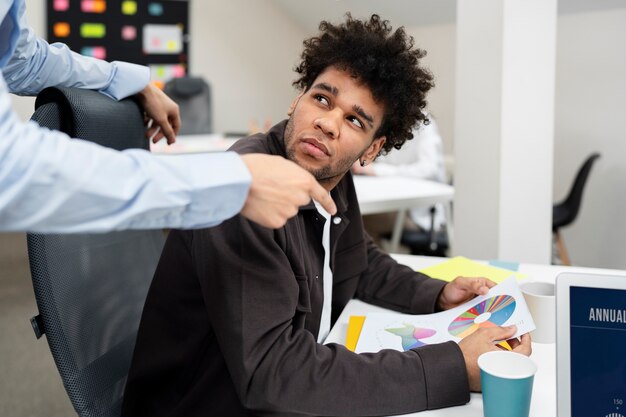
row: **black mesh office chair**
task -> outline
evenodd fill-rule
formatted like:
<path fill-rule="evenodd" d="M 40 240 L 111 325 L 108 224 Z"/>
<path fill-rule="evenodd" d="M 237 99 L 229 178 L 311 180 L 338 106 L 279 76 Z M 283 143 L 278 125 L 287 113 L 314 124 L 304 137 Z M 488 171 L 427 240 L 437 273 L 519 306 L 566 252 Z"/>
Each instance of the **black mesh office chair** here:
<path fill-rule="evenodd" d="M 583 192 L 590 172 L 594 163 L 601 155 L 597 153 L 593 153 L 588 157 L 580 168 L 576 176 L 573 184 L 566 198 L 559 203 L 553 205 L 552 228 L 555 237 L 559 258 L 562 265 L 571 265 L 570 258 L 560 233 L 559 229 L 572 223 L 576 218 L 579 212 L 581 204 Z"/>
<path fill-rule="evenodd" d="M 55 235 L 29 234 L 27 238 L 30 267 L 39 315 L 30 320 L 38 337 L 45 333 L 53 356 L 69 398 L 80 417 L 119 417 L 124 389 L 145 298 L 164 243 L 163 232 L 159 230 L 118 232 L 103 234 Z M 133 100 L 114 101 L 97 92 L 77 89 L 49 88 L 39 94 L 32 119 L 43 126 L 63 131 L 74 137 L 78 137 L 117 149 L 148 146 L 144 133 L 142 111 Z"/>
<path fill-rule="evenodd" d="M 184 77 L 172 79 L 165 84 L 164 92 L 179 105 L 182 125 L 179 134 L 183 135 L 190 134 L 207 134 L 213 132 L 212 112 L 211 101 L 211 91 L 210 87 L 204 79 L 200 77 Z"/>

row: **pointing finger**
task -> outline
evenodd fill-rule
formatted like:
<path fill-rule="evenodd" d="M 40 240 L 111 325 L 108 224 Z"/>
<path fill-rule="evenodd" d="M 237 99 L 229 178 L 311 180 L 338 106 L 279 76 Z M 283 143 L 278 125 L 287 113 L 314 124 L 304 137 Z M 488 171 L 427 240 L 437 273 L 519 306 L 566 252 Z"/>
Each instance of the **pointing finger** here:
<path fill-rule="evenodd" d="M 316 201 L 329 213 L 333 215 L 338 211 L 335 204 L 327 190 L 322 187 L 317 181 L 314 181 L 313 187 L 310 192 L 311 197 Z"/>

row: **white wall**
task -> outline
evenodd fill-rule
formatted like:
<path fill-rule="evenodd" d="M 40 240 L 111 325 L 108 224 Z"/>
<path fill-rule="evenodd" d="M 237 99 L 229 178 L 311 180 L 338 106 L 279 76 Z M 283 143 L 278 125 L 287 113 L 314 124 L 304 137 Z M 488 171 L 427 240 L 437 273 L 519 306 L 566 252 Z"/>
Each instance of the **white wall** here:
<path fill-rule="evenodd" d="M 626 25 L 626 8 L 560 16 L 557 37 L 556 120 L 555 133 L 554 196 L 557 201 L 564 198 L 582 161 L 592 152 L 597 151 L 603 154 L 592 170 L 584 195 L 580 213 L 575 223 L 561 231 L 573 262 L 580 265 L 626 269 L 626 138 Z"/>
<path fill-rule="evenodd" d="M 427 51 L 427 55 L 424 60 L 424 65 L 428 67 L 435 76 L 435 87 L 428 96 L 428 108 L 436 118 L 438 127 L 444 143 L 444 154 L 454 154 L 454 114 L 453 110 L 455 97 L 455 70 L 456 48 L 456 24 L 442 24 L 416 27 L 407 27 L 407 33 L 414 37 L 416 46 Z"/>
<path fill-rule="evenodd" d="M 192 2 L 190 29 L 193 35 L 191 39 L 190 66 L 192 75 L 202 75 L 209 81 L 213 90 L 214 118 L 216 131 L 247 131 L 249 120 L 254 117 L 260 123 L 269 118 L 275 123 L 285 118 L 288 108 L 296 93 L 290 83 L 296 78 L 293 69 L 298 60 L 305 33 L 271 2 L 264 0 L 197 0 Z"/>
<path fill-rule="evenodd" d="M 457 33 L 455 145 L 455 245 L 452 253 L 479 259 L 506 259 L 541 264 L 550 262 L 552 183 L 545 180 L 552 177 L 554 84 L 557 0 L 477 0 L 470 2 L 457 2 Z M 520 222 L 527 217 L 531 222 Z M 528 169 L 531 160 L 533 169 Z"/>
<path fill-rule="evenodd" d="M 594 168 L 586 188 L 580 213 L 576 221 L 561 231 L 573 261 L 576 265 L 626 269 L 626 136 L 626 25 L 626 8 L 603 11 L 588 11 L 558 16 L 557 29 L 554 166 L 554 201 L 560 201 L 568 192 L 576 172 L 584 159 L 592 152 L 599 152 L 603 155 Z M 437 77 L 437 85 L 430 98 L 431 106 L 437 115 L 447 149 L 453 146 L 454 95 L 453 76 L 455 69 L 454 55 L 456 47 L 455 36 L 456 25 L 438 25 L 410 29 L 418 44 L 428 50 L 427 62 Z M 533 169 L 531 160 L 528 168 Z"/>

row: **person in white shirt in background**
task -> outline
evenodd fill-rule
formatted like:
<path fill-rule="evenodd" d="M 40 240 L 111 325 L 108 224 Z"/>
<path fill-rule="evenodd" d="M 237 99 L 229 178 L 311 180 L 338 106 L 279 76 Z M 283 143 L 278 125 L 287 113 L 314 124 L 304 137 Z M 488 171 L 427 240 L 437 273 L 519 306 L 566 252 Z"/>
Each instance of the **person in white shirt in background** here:
<path fill-rule="evenodd" d="M 404 176 L 444 183 L 448 182 L 443 154 L 443 143 L 435 121 L 430 113 L 428 114 L 429 124 L 423 124 L 420 128 L 413 131 L 414 138 L 407 141 L 403 147 L 402 152 L 392 152 L 386 155 L 379 155 L 372 164 L 364 166 L 355 163 L 352 169 L 354 174 L 384 176 Z M 392 234 L 396 213 L 382 213 L 363 216 L 365 228 L 377 243 L 381 245 L 382 236 Z M 405 229 L 420 230 L 431 230 L 431 218 L 430 207 L 418 207 L 411 210 L 405 224 Z M 445 223 L 444 207 L 437 203 L 435 212 L 434 223 L 435 230 L 440 230 Z"/>
<path fill-rule="evenodd" d="M 25 0 L 0 0 L 0 231 L 26 231 L 44 233 L 104 232 L 112 230 L 158 228 L 197 228 L 215 225 L 239 212 L 266 227 L 280 227 L 313 197 L 332 214 L 336 210 L 331 198 L 309 173 L 284 158 L 261 155 L 238 156 L 234 153 L 170 156 L 155 156 L 144 150 L 113 151 L 85 141 L 71 140 L 67 135 L 42 128 L 32 122 L 23 123 L 12 109 L 9 94 L 35 95 L 48 86 L 75 87 L 97 90 L 117 100 L 136 94 L 148 117 L 154 121 L 146 135 L 156 141 L 164 137 L 172 144 L 180 125 L 178 106 L 161 91 L 149 83 L 149 71 L 147 67 L 121 62 L 110 63 L 76 54 L 60 43 L 51 45 L 36 36 L 25 17 Z"/>

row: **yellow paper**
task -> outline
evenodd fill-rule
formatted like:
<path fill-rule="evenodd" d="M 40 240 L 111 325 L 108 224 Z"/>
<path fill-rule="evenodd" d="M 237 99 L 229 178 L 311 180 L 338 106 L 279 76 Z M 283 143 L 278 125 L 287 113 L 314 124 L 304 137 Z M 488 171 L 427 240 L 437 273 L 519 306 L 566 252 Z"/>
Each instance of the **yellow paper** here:
<path fill-rule="evenodd" d="M 346 340 L 346 346 L 350 351 L 354 352 L 365 320 L 366 316 L 350 316 L 349 320 L 347 333 Z"/>
<path fill-rule="evenodd" d="M 458 256 L 439 264 L 419 270 L 430 277 L 441 279 L 448 282 L 454 280 L 457 276 L 472 277 L 485 277 L 497 283 L 501 282 L 512 275 L 518 280 L 525 278 L 528 275 L 500 268 L 479 263 L 464 257 Z"/>

